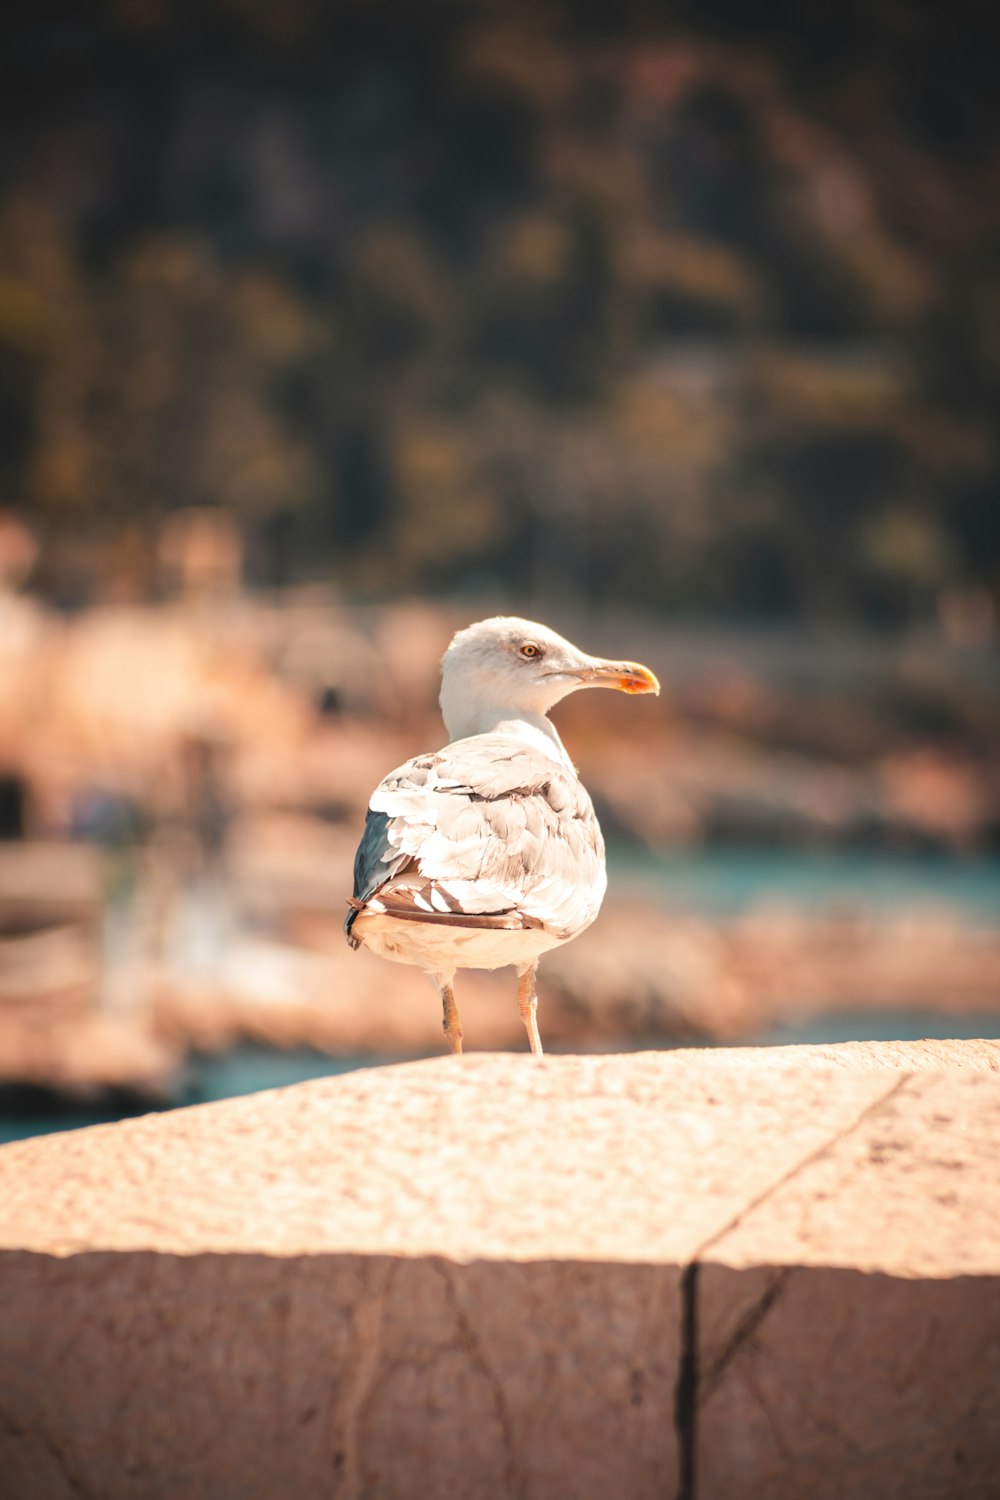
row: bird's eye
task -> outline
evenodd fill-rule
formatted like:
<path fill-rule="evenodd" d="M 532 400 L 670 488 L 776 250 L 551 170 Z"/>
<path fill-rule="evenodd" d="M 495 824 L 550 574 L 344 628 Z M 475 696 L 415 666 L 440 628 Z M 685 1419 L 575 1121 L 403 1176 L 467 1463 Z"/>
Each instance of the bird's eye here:
<path fill-rule="evenodd" d="M 521 645 L 520 650 L 522 657 L 530 659 L 540 657 L 542 653 L 541 647 L 535 642 L 528 641 Z"/>

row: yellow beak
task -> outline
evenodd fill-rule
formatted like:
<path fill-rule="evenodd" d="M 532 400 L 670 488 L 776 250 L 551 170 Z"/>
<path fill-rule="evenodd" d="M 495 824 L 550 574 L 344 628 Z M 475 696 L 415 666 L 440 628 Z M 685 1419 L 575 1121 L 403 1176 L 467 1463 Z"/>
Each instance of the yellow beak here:
<path fill-rule="evenodd" d="M 633 694 L 650 693 L 659 694 L 660 684 L 655 675 L 645 666 L 630 662 L 598 662 L 578 673 L 582 686 L 607 687 Z"/>

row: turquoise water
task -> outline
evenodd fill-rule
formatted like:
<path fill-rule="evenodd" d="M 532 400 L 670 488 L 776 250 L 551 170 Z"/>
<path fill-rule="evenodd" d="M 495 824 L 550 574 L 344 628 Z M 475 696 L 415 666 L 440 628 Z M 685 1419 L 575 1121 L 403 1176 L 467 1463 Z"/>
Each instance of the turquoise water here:
<path fill-rule="evenodd" d="M 334 1057 L 308 1049 L 274 1050 L 245 1045 L 218 1055 L 194 1057 L 190 1059 L 176 1105 L 200 1104 L 286 1086 L 320 1077 L 334 1076 L 398 1059 L 370 1056 Z M 17 1114 L 0 1115 L 0 1145 L 29 1137 L 115 1121 L 132 1112 L 119 1108 L 69 1109 L 53 1113 L 51 1101 L 40 1101 L 39 1113 L 29 1109 Z"/>
<path fill-rule="evenodd" d="M 286 1086 L 316 1078 L 337 1075 L 397 1060 L 379 1056 L 332 1057 L 309 1049 L 292 1049 L 280 1052 L 249 1046 L 242 1046 L 216 1056 L 201 1059 L 195 1066 L 195 1076 L 188 1103 L 198 1103 L 214 1101 Z"/>
<path fill-rule="evenodd" d="M 980 921 L 1000 920 L 1000 860 L 898 856 L 882 853 L 712 849 L 666 854 L 615 851 L 609 857 L 609 879 L 619 895 L 633 889 L 645 899 L 660 899 L 666 909 L 729 914 L 756 904 L 776 902 L 843 909 L 909 907 L 929 904 L 954 906 Z M 220 1056 L 192 1058 L 177 1104 L 191 1104 L 223 1099 L 396 1060 L 385 1057 L 331 1057 L 305 1049 L 278 1052 L 244 1045 Z M 1000 1015 L 965 1018 L 930 1012 L 832 1012 L 796 1026 L 783 1026 L 753 1040 L 754 1045 L 884 1039 L 1000 1036 Z M 122 1108 L 81 1109 L 53 1112 L 51 1101 L 39 1100 L 37 1110 L 0 1111 L 0 1143 L 114 1120 L 122 1117 Z"/>
<path fill-rule="evenodd" d="M 279 1051 L 243 1045 L 217 1057 L 196 1059 L 192 1066 L 190 1084 L 178 1104 L 193 1104 L 225 1099 L 406 1059 L 383 1057 L 331 1057 L 306 1049 Z M 801 1024 L 776 1027 L 747 1045 L 754 1046 L 841 1042 L 849 1040 L 916 1040 L 924 1038 L 1000 1038 L 1000 1014 L 967 1017 L 915 1011 L 832 1013 L 815 1017 Z M 0 1117 L 0 1145 L 23 1139 L 122 1119 L 122 1110 L 109 1109 Z M 667 1050 L 661 1039 L 648 1045 Z M 634 1050 L 644 1050 L 640 1042 Z"/>
<path fill-rule="evenodd" d="M 1000 859 L 983 857 L 958 860 L 943 856 L 891 854 L 860 851 L 815 851 L 737 848 L 661 853 L 609 852 L 609 881 L 620 895 L 623 887 L 635 886 L 644 897 L 663 896 L 670 906 L 726 914 L 764 901 L 813 907 L 945 904 L 991 921 L 1000 919 Z"/>
<path fill-rule="evenodd" d="M 848 1041 L 955 1039 L 1000 1038 L 1000 1013 L 959 1016 L 928 1011 L 865 1011 L 861 1012 L 830 1012 L 796 1024 L 786 1024 L 775 1027 L 748 1045 L 760 1046 L 838 1043 Z"/>

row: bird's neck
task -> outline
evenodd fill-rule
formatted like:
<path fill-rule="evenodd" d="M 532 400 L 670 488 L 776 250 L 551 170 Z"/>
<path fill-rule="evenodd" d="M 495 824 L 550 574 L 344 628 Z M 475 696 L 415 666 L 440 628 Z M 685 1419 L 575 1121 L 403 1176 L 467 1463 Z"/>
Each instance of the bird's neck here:
<path fill-rule="evenodd" d="M 449 703 L 445 715 L 445 725 L 450 741 L 482 734 L 499 734 L 523 740 L 571 771 L 575 769 L 554 725 L 546 715 L 528 710 L 478 702 L 460 706 Z"/>

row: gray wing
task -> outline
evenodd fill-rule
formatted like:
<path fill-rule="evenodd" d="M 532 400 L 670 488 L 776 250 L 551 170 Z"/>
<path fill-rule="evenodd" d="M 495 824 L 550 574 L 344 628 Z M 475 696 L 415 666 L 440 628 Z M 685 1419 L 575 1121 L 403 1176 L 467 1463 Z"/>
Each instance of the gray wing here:
<path fill-rule="evenodd" d="M 354 887 L 348 915 L 344 923 L 344 931 L 355 946 L 358 940 L 351 938 L 351 930 L 358 914 L 371 899 L 401 867 L 409 863 L 410 857 L 394 848 L 388 838 L 389 815 L 369 808 L 363 832 L 354 860 Z"/>
<path fill-rule="evenodd" d="M 597 916 L 606 885 L 603 839 L 588 795 L 575 774 L 522 742 L 502 735 L 482 735 L 455 742 L 436 754 L 417 757 L 386 777 L 372 796 L 366 825 L 355 863 L 355 891 L 347 928 L 362 907 L 423 920 L 488 926 L 540 926 L 562 938 L 577 933 Z"/>

